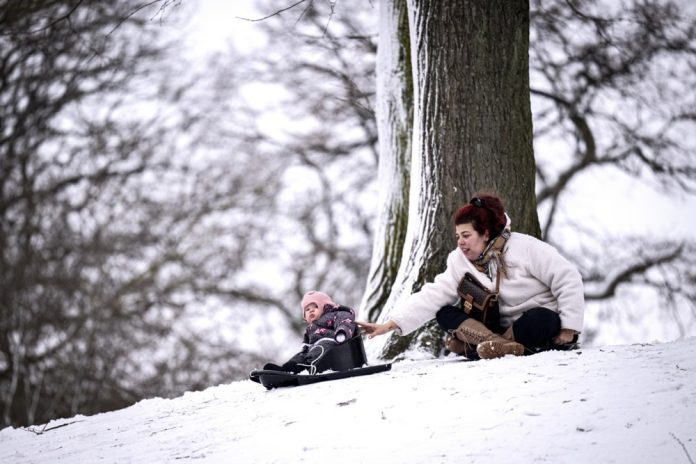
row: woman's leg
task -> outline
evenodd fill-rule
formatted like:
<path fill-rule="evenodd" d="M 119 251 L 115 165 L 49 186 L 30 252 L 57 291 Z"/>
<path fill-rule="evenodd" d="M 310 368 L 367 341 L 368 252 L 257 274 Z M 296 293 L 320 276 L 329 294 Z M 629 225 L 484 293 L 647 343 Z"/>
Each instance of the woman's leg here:
<path fill-rule="evenodd" d="M 436 313 L 436 319 L 441 327 L 450 334 L 445 343 L 446 348 L 452 352 L 463 355 L 470 359 L 491 359 L 500 357 L 510 354 L 518 356 L 524 354 L 524 347 L 519 343 L 504 338 L 487 327 L 481 322 L 468 316 L 459 308 L 451 306 L 445 306 Z"/>
<path fill-rule="evenodd" d="M 443 306 L 436 314 L 436 319 L 440 327 L 448 334 L 445 341 L 445 348 L 453 353 L 464 356 L 472 360 L 478 360 L 479 356 L 476 350 L 476 346 L 468 344 L 458 339 L 453 333 L 468 317 L 461 308 L 454 306 Z"/>
<path fill-rule="evenodd" d="M 459 327 L 468 317 L 461 308 L 454 306 L 449 306 L 449 305 L 441 308 L 436 314 L 436 320 L 442 329 L 449 333 Z"/>
<path fill-rule="evenodd" d="M 535 352 L 537 348 L 548 347 L 552 345 L 553 338 L 557 336 L 561 328 L 560 316 L 554 311 L 541 307 L 535 307 L 524 312 L 513 324 L 512 328 L 513 330 L 514 340 L 523 345 L 530 351 Z"/>

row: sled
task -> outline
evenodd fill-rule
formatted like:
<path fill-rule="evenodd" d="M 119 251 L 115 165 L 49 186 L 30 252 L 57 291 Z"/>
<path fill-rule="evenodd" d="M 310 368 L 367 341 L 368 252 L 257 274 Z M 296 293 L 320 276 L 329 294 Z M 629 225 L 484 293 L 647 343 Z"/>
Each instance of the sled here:
<path fill-rule="evenodd" d="M 391 369 L 391 364 L 382 364 L 380 365 L 368 366 L 360 368 L 356 368 L 344 371 L 315 374 L 294 374 L 281 371 L 265 370 L 255 370 L 250 373 L 250 380 L 254 381 L 261 384 L 269 390 L 275 388 L 301 386 L 321 382 L 367 375 L 387 371 Z"/>
<path fill-rule="evenodd" d="M 249 379 L 261 384 L 268 389 L 304 385 L 320 382 L 373 374 L 390 370 L 391 363 L 371 366 L 366 366 L 367 360 L 361 335 L 357 335 L 344 343 L 336 346 L 330 350 L 314 364 L 314 374 L 294 374 L 282 371 L 270 370 L 255 370 L 250 373 Z"/>

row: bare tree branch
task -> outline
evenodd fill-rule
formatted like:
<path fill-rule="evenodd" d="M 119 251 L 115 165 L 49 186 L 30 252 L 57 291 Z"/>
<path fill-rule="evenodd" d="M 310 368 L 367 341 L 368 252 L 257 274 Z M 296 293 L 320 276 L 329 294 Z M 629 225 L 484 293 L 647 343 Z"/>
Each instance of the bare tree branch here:
<path fill-rule="evenodd" d="M 651 269 L 653 269 L 663 264 L 667 264 L 683 258 L 684 247 L 680 246 L 673 249 L 664 251 L 664 252 L 654 256 L 644 256 L 632 264 L 627 264 L 611 274 L 602 278 L 602 284 L 603 288 L 592 291 L 586 291 L 585 296 L 586 300 L 603 300 L 615 296 L 617 288 L 622 284 L 630 282 L 635 278 L 643 276 Z"/>
<path fill-rule="evenodd" d="M 259 22 L 281 14 L 282 13 L 291 9 L 303 3 L 308 0 L 299 0 L 299 1 L 285 8 L 278 10 L 271 14 L 261 18 L 253 19 L 241 17 L 237 16 L 236 18 L 246 21 L 253 22 Z M 309 0 L 311 6 L 314 0 Z M 298 20 L 301 19 L 301 15 Z M 303 12 L 302 14 L 304 14 L 304 10 Z"/>

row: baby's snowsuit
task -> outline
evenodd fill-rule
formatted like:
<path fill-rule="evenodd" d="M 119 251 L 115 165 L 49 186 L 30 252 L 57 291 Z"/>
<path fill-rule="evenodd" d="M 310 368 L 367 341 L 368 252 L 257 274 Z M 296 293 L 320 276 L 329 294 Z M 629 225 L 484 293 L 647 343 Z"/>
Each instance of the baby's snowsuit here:
<path fill-rule="evenodd" d="M 308 325 L 304 333 L 302 350 L 281 366 L 269 363 L 263 368 L 267 370 L 280 370 L 297 373 L 309 367 L 315 363 L 329 350 L 344 341 L 351 339 L 357 331 L 357 326 L 355 322 L 355 313 L 352 308 L 340 305 L 334 306 L 327 304 L 324 308 L 324 312 L 319 318 Z"/>

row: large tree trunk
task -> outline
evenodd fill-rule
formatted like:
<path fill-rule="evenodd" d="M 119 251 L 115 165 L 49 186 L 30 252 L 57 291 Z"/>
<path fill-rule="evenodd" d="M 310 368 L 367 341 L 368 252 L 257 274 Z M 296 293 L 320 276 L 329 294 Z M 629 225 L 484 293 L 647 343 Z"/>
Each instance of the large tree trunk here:
<path fill-rule="evenodd" d="M 371 266 L 365 293 L 360 306 L 363 318 L 373 321 L 377 319 L 390 294 L 400 265 L 407 228 L 411 154 L 411 140 L 413 129 L 413 85 L 410 58 L 410 40 L 406 0 L 380 2 L 381 33 L 379 38 L 377 62 L 377 101 L 376 116 L 378 125 L 380 154 L 378 172 L 378 182 L 381 187 L 379 203 L 380 209 L 373 247 Z"/>
<path fill-rule="evenodd" d="M 477 190 L 492 190 L 505 198 L 514 229 L 538 236 L 540 231 L 536 208 L 534 185 L 535 179 L 528 69 L 529 5 L 527 0 L 472 0 L 465 2 L 445 2 L 438 0 L 410 0 L 408 4 L 414 89 L 414 126 L 408 225 L 400 267 L 390 296 L 383 308 L 379 320 L 388 320 L 390 311 L 411 294 L 444 269 L 447 254 L 454 248 L 452 214 Z M 436 354 L 442 350 L 441 333 L 432 322 L 408 337 L 381 337 L 384 341 L 378 342 L 381 357 L 393 358 L 415 345 Z M 382 151 L 379 156 L 393 157 L 394 153 Z"/>

